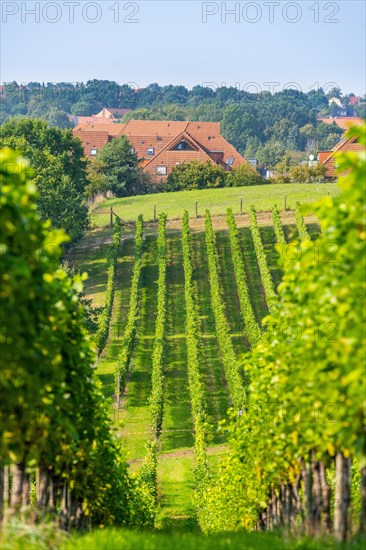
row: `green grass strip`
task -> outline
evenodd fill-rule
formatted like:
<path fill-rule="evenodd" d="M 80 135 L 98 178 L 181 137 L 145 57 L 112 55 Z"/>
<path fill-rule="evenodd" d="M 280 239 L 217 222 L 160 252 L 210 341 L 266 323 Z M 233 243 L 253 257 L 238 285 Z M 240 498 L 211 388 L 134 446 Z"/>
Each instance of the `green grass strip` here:
<path fill-rule="evenodd" d="M 120 245 L 121 231 L 121 225 L 117 220 L 114 225 L 113 241 L 109 251 L 108 270 L 108 275 L 105 298 L 105 304 L 101 313 L 98 319 L 98 327 L 96 335 L 96 340 L 97 354 L 99 358 L 106 344 L 108 338 L 113 305 L 114 300 L 116 268 Z"/>

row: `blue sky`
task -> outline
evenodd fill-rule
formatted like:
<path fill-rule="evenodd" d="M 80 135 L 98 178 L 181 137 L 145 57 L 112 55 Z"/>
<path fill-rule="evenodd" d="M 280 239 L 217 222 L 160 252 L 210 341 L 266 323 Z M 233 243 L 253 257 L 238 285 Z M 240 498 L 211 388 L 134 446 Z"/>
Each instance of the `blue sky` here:
<path fill-rule="evenodd" d="M 93 78 L 114 80 L 120 83 L 128 82 L 137 87 L 143 87 L 152 82 L 180 84 L 190 87 L 195 84 L 230 85 L 253 91 L 257 89 L 281 90 L 290 82 L 304 91 L 334 83 L 340 86 L 344 92 L 365 93 L 365 3 L 361 1 L 318 1 L 206 2 L 195 0 L 150 0 L 131 2 L 108 0 L 95 2 L 80 0 L 48 0 L 29 2 L 1 0 L 1 81 L 6 82 L 51 81 L 85 81 Z"/>

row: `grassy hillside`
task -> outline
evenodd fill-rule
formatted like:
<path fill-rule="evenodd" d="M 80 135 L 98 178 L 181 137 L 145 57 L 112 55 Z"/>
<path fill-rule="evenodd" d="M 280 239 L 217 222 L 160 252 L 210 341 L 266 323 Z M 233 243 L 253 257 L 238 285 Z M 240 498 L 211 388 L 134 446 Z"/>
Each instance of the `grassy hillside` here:
<path fill-rule="evenodd" d="M 156 522 L 157 528 L 197 529 L 193 504 L 194 484 L 193 471 L 195 464 L 193 423 L 188 383 L 185 320 L 184 273 L 180 230 L 167 230 L 167 336 L 164 372 L 165 380 L 163 428 L 158 447 L 158 494 L 159 510 Z M 142 465 L 151 431 L 149 400 L 151 389 L 152 350 L 154 338 L 157 297 L 157 243 L 156 226 L 150 224 L 146 231 L 142 264 L 138 323 L 127 386 L 119 412 L 112 406 L 111 417 L 124 443 L 131 471 L 138 472 Z M 225 452 L 225 434 L 218 429 L 219 422 L 224 418 L 231 402 L 211 303 L 205 232 L 194 231 L 191 238 L 194 295 L 198 318 L 198 343 L 201 354 L 200 369 L 207 401 L 207 411 L 209 427 L 208 460 L 213 473 L 217 470 L 220 458 Z M 111 398 L 115 392 L 114 372 L 127 315 L 134 253 L 133 234 L 124 233 L 118 262 L 115 297 L 108 343 L 97 366 L 97 372 L 103 384 L 105 395 Z M 215 231 L 220 291 L 234 349 L 238 359 L 249 346 L 240 307 L 227 228 Z M 112 230 L 105 228 L 102 234 L 102 241 L 93 247 L 90 236 L 74 255 L 75 266 L 90 273 L 86 284 L 86 294 L 99 305 L 103 304 L 106 282 L 106 256 Z M 239 230 L 239 240 L 245 266 L 249 292 L 258 323 L 268 311 L 250 229 L 242 226 Z M 275 285 L 281 277 L 273 227 L 261 227 L 261 235 L 266 252 L 268 265 Z M 161 195 L 170 200 L 171 195 Z"/>
<path fill-rule="evenodd" d="M 338 194 L 340 190 L 334 182 L 326 184 L 276 184 L 260 186 L 184 191 L 172 193 L 163 193 L 116 199 L 110 199 L 98 206 L 91 216 L 92 226 L 103 227 L 109 224 L 109 213 L 111 207 L 124 221 L 134 221 L 141 212 L 145 221 L 152 221 L 154 217 L 154 203 L 157 207 L 157 212 L 165 212 L 169 219 L 181 218 L 184 210 L 188 210 L 191 217 L 195 216 L 195 204 L 198 200 L 198 215 L 203 215 L 206 208 L 210 210 L 213 215 L 225 214 L 228 207 L 233 208 L 234 213 L 240 213 L 240 199 L 243 198 L 243 212 L 248 212 L 251 205 L 255 206 L 258 211 L 270 210 L 276 202 L 280 208 L 283 208 L 285 192 L 287 196 L 287 208 L 294 209 L 296 201 L 307 203 L 313 202 L 324 196 L 329 192 L 331 196 Z"/>
<path fill-rule="evenodd" d="M 159 533 L 139 543 L 134 532 L 112 531 L 113 544 L 121 540 L 127 549 L 132 544 L 154 546 L 175 544 L 177 532 L 181 533 L 187 548 L 204 548 L 205 539 L 201 539 L 194 502 L 196 457 L 194 423 L 189 381 L 186 324 L 185 272 L 183 267 L 182 228 L 181 219 L 166 225 L 166 333 L 164 363 L 164 412 L 162 430 L 157 445 L 157 513 L 155 517 L 155 527 Z M 218 283 L 212 277 L 212 250 L 216 258 L 220 299 L 228 333 L 239 374 L 244 374 L 240 367 L 243 353 L 249 349 L 251 326 L 242 309 L 242 290 L 234 264 L 233 245 L 226 220 L 224 204 L 216 203 L 213 210 L 221 214 L 213 219 L 214 236 L 211 248 L 204 217 L 190 220 L 191 232 L 190 241 L 192 272 L 192 294 L 197 316 L 197 343 L 199 351 L 199 369 L 206 402 L 205 407 L 208 437 L 205 443 L 210 475 L 214 481 L 218 478 L 221 460 L 228 452 L 226 433 L 220 426 L 235 398 L 227 355 L 220 336 L 220 321 L 212 297 L 212 287 Z M 139 313 L 130 369 L 120 411 L 111 406 L 111 418 L 124 444 L 131 473 L 138 475 L 147 456 L 147 443 L 151 440 L 152 424 L 149 400 L 152 389 L 152 352 L 154 344 L 157 304 L 159 252 L 157 236 L 157 224 L 146 220 L 140 286 Z M 261 326 L 262 319 L 268 314 L 271 297 L 268 293 L 268 275 L 276 292 L 282 273 L 270 208 L 272 199 L 260 194 L 266 190 L 283 191 L 295 190 L 295 186 L 273 186 L 265 188 L 245 189 L 249 194 L 255 191 L 258 201 L 267 201 L 268 212 L 258 212 L 258 233 L 249 222 L 249 216 L 236 216 L 237 232 L 237 254 L 242 257 L 245 282 L 255 321 Z M 117 266 L 116 290 L 108 344 L 96 368 L 107 397 L 114 398 L 114 372 L 127 315 L 134 255 L 134 228 L 133 217 L 137 215 L 139 201 L 143 199 L 145 211 L 160 196 L 164 207 L 171 206 L 170 215 L 179 214 L 184 205 L 171 203 L 172 199 L 202 196 L 201 192 L 188 192 L 110 201 L 116 211 L 130 201 L 131 222 L 124 226 L 120 255 Z M 103 304 L 106 285 L 106 257 L 113 230 L 107 226 L 91 231 L 75 256 L 76 267 L 89 270 L 90 276 L 86 284 L 86 294 L 99 305 Z M 273 535 L 229 535 L 231 547 L 259 548 L 263 547 L 280 548 L 333 548 L 333 542 L 299 541 L 289 543 Z M 293 211 L 280 215 L 286 242 L 300 239 Z M 226 200 L 243 190 L 225 189 L 205 192 L 205 196 L 222 196 Z M 327 191 L 327 186 L 297 186 L 303 192 L 310 189 L 307 200 Z M 315 239 L 320 229 L 315 217 L 306 219 L 310 238 Z M 107 207 L 102 205 L 94 216 L 108 220 L 107 214 L 100 213 Z M 228 539 L 217 537 L 212 543 L 224 547 Z M 263 246 L 263 255 L 258 248 L 258 234 Z M 103 538 L 94 542 L 103 548 Z M 331 186 L 332 193 L 337 193 L 337 186 Z M 80 544 L 90 542 L 79 538 Z"/>
<path fill-rule="evenodd" d="M 195 467 L 194 436 L 187 367 L 186 319 L 181 231 L 178 227 L 167 231 L 167 332 L 164 368 L 164 420 L 158 447 L 157 480 L 158 510 L 155 522 L 156 533 L 138 533 L 133 531 L 112 529 L 74 537 L 62 547 L 83 550 L 87 548 L 188 548 L 304 549 L 337 548 L 331 539 L 313 540 L 290 540 L 277 533 L 231 533 L 209 537 L 200 535 L 193 502 L 195 488 L 193 471 Z M 148 223 L 145 234 L 140 285 L 139 314 L 130 370 L 120 411 L 111 403 L 111 419 L 124 443 L 131 473 L 138 473 L 146 455 L 146 445 L 151 436 L 151 421 L 149 399 L 151 390 L 152 354 L 155 330 L 158 269 L 157 224 Z M 221 460 L 227 452 L 225 432 L 219 430 L 219 424 L 232 404 L 211 301 L 210 278 L 205 232 L 196 227 L 191 236 L 193 296 L 197 310 L 200 368 L 207 404 L 208 438 L 206 450 L 211 474 L 217 476 Z M 115 397 L 114 372 L 128 311 L 134 254 L 133 224 L 123 227 L 123 236 L 118 260 L 114 303 L 108 343 L 97 366 L 97 372 L 102 382 L 105 395 L 113 402 Z M 242 315 L 228 229 L 222 226 L 222 221 L 215 229 L 215 245 L 221 297 L 237 361 L 249 347 L 245 324 Z M 103 230 L 91 231 L 74 252 L 72 260 L 77 268 L 90 272 L 86 284 L 86 294 L 98 307 L 104 303 L 106 284 L 106 259 L 112 232 L 107 226 L 106 204 L 94 213 L 94 219 L 106 224 Z M 171 216 L 179 215 L 187 203 L 177 204 L 177 198 L 221 197 L 228 202 L 214 204 L 213 211 L 225 214 L 225 204 L 245 191 L 250 205 L 254 196 L 269 209 L 274 200 L 263 195 L 263 187 L 243 190 L 226 189 L 213 191 L 166 194 L 108 201 L 121 216 L 133 220 L 141 208 L 146 214 L 158 197 Z M 268 312 L 260 265 L 250 227 L 238 227 L 238 236 L 249 296 L 255 318 L 259 324 Z M 259 228 L 270 276 L 276 289 L 282 274 L 274 231 L 268 215 Z M 328 186 L 304 186 L 298 186 L 309 202 L 328 191 Z M 287 242 L 298 238 L 296 226 L 285 221 L 283 227 Z M 295 186 L 268 186 L 280 197 L 283 190 L 296 192 Z M 316 224 L 307 225 L 313 239 L 319 230 Z M 332 193 L 338 192 L 334 185 L 329 187 Z M 356 549 L 360 546 L 356 543 L 351 547 Z"/>

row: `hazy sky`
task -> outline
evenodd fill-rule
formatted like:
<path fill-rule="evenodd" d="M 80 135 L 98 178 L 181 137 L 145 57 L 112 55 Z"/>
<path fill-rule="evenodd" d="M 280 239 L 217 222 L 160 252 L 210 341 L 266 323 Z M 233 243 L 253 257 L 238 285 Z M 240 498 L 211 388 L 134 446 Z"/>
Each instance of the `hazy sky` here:
<path fill-rule="evenodd" d="M 261 89 L 281 90 L 290 83 L 305 91 L 320 86 L 325 87 L 335 83 L 345 92 L 365 93 L 365 4 L 364 0 L 316 1 L 210 2 L 194 0 L 148 0 L 135 2 L 67 0 L 26 2 L 1 0 L 1 81 L 78 82 L 93 79 L 108 79 L 142 88 L 151 82 L 181 84 L 190 87 L 196 84 L 230 85 L 253 91 Z"/>

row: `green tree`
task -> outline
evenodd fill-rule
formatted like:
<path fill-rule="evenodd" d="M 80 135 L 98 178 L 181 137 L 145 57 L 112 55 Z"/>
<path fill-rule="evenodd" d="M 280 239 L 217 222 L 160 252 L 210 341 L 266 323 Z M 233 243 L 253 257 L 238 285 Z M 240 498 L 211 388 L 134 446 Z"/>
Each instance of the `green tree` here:
<path fill-rule="evenodd" d="M 266 183 L 266 182 L 260 175 L 248 162 L 239 166 L 227 174 L 226 183 L 227 186 L 232 187 L 259 185 Z"/>
<path fill-rule="evenodd" d="M 297 149 L 298 147 L 299 128 L 297 124 L 285 118 L 281 118 L 281 119 L 277 121 L 270 127 L 265 130 L 265 135 L 282 143 L 286 148 L 291 149 Z"/>
<path fill-rule="evenodd" d="M 80 238 L 88 224 L 88 214 L 84 199 L 85 188 L 87 184 L 86 165 L 83 149 L 79 140 L 75 138 L 70 130 L 63 130 L 56 128 L 51 128 L 43 121 L 23 118 L 19 120 L 12 120 L 0 127 L 0 145 L 12 147 L 31 160 L 35 171 L 34 181 L 38 188 L 37 207 L 43 219 L 50 219 L 54 227 L 66 229 L 74 242 Z"/>
<path fill-rule="evenodd" d="M 68 239 L 63 231 L 50 228 L 50 223 L 41 221 L 35 205 L 36 192 L 27 161 L 9 149 L 0 150 L 1 215 L 0 224 L 1 254 L 0 270 L 1 292 L 0 322 L 1 362 L 0 393 L 0 468 L 12 467 L 12 494 L 9 507 L 13 513 L 30 499 L 31 478 L 38 469 L 36 508 L 41 516 L 48 512 L 59 513 L 65 527 L 89 524 L 104 526 L 108 524 L 147 523 L 151 514 L 135 481 L 129 479 L 120 441 L 111 433 L 109 407 L 93 375 L 95 358 L 92 342 L 86 332 L 84 312 L 79 300 L 82 289 L 82 277 L 68 278 L 64 270 L 58 267 L 60 245 Z M 53 503 L 50 507 L 51 485 Z"/>
<path fill-rule="evenodd" d="M 365 97 L 356 105 L 355 105 L 354 109 L 356 112 L 357 116 L 362 118 L 366 119 L 366 99 Z"/>
<path fill-rule="evenodd" d="M 130 120 L 152 120 L 155 118 L 154 115 L 154 111 L 150 109 L 146 108 L 139 108 L 135 110 L 125 114 L 123 118 L 123 122 L 127 122 Z"/>
<path fill-rule="evenodd" d="M 307 164 L 295 166 L 291 167 L 288 172 L 289 181 L 299 183 L 303 183 L 324 182 L 326 178 L 325 179 L 326 168 L 323 163 L 318 163 L 314 166 L 308 166 Z"/>
<path fill-rule="evenodd" d="M 118 197 L 134 195 L 144 190 L 142 183 L 143 181 L 138 156 L 132 151 L 131 144 L 124 135 L 106 144 L 101 151 L 96 161 L 95 171 L 104 176 L 107 189 L 112 191 Z"/>
<path fill-rule="evenodd" d="M 228 141 L 240 150 L 244 150 L 248 139 L 252 137 L 258 137 L 260 127 L 258 124 L 258 120 L 248 107 L 236 104 L 230 105 L 224 108 L 222 116 L 222 131 Z"/>
<path fill-rule="evenodd" d="M 101 110 L 103 106 L 100 102 L 91 100 L 87 98 L 83 97 L 80 101 L 72 105 L 71 112 L 73 115 L 80 116 L 90 116 L 97 113 Z"/>
<path fill-rule="evenodd" d="M 249 137 L 246 142 L 246 146 L 244 151 L 244 155 L 245 159 L 256 158 L 256 154 L 259 147 L 260 147 L 261 143 L 259 139 L 255 137 Z"/>
<path fill-rule="evenodd" d="M 85 189 L 85 195 L 87 199 L 91 199 L 97 195 L 100 194 L 104 195 L 109 189 L 107 181 L 101 166 L 97 157 L 94 162 L 89 162 L 87 167 L 88 183 Z"/>
<path fill-rule="evenodd" d="M 305 148 L 305 150 L 314 150 L 316 146 L 316 141 L 315 143 L 316 135 L 316 128 L 311 124 L 307 124 L 301 128 L 300 129 L 300 134 L 303 140 L 303 145 Z"/>
<path fill-rule="evenodd" d="M 285 146 L 280 142 L 273 138 L 257 149 L 257 157 L 259 165 L 269 167 L 274 167 L 281 159 L 285 153 Z"/>
<path fill-rule="evenodd" d="M 66 112 L 54 107 L 48 110 L 41 118 L 46 121 L 51 127 L 56 127 L 64 129 L 72 128 L 72 124 L 69 117 Z"/>
<path fill-rule="evenodd" d="M 222 167 L 207 161 L 204 163 L 194 160 L 189 162 L 178 164 L 169 175 L 164 189 L 171 191 L 176 191 L 186 189 L 200 189 L 224 187 L 226 184 L 226 178 L 227 174 Z"/>
<path fill-rule="evenodd" d="M 285 154 L 280 161 L 275 166 L 276 177 L 278 175 L 279 175 L 283 177 L 287 176 L 291 167 L 294 166 L 294 161 L 291 155 L 287 152 Z"/>

